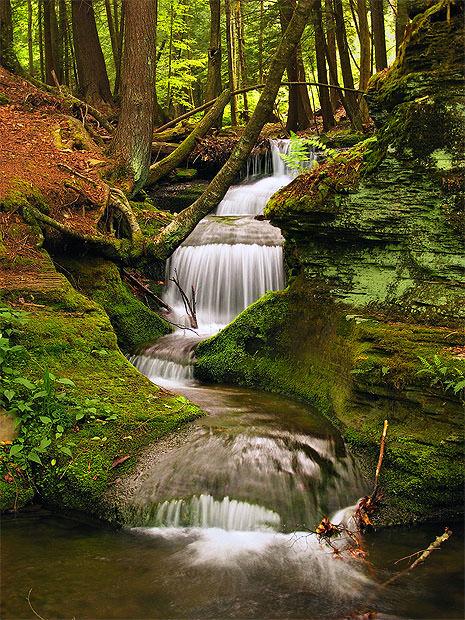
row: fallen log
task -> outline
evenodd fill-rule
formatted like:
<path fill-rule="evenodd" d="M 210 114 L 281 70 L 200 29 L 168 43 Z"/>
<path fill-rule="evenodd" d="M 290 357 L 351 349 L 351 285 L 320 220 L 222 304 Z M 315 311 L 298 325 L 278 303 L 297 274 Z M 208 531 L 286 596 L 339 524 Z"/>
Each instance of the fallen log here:
<path fill-rule="evenodd" d="M 230 90 L 225 90 L 217 99 L 215 103 L 209 111 L 182 143 L 169 155 L 160 161 L 150 166 L 149 174 L 146 185 L 151 185 L 155 183 L 160 179 L 168 174 L 185 159 L 186 159 L 196 146 L 197 140 L 201 138 L 208 132 L 224 109 L 230 98 Z"/>

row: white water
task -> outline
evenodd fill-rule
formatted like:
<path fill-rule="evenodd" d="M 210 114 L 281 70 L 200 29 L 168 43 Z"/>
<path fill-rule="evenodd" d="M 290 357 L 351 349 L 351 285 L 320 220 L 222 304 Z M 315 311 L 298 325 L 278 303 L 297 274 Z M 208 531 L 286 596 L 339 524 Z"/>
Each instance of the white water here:
<path fill-rule="evenodd" d="M 250 159 L 247 166 L 247 175 L 245 181 L 230 188 L 217 208 L 216 213 L 203 219 L 167 262 L 166 273 L 167 284 L 163 297 L 173 311 L 167 318 L 178 325 L 190 325 L 178 287 L 171 280 L 175 275 L 188 297 L 195 291 L 197 322 L 196 337 L 190 332 L 178 331 L 161 339 L 142 354 L 131 358 L 136 367 L 156 383 L 170 387 L 178 385 L 189 385 L 193 380 L 193 360 L 192 349 L 201 338 L 215 333 L 226 325 L 248 306 L 269 291 L 282 289 L 285 285 L 281 231 L 265 221 L 254 218 L 262 213 L 267 202 L 277 190 L 290 182 L 294 175 L 281 158 L 281 153 L 289 153 L 290 140 L 271 140 L 271 155 L 263 160 L 256 157 Z"/>

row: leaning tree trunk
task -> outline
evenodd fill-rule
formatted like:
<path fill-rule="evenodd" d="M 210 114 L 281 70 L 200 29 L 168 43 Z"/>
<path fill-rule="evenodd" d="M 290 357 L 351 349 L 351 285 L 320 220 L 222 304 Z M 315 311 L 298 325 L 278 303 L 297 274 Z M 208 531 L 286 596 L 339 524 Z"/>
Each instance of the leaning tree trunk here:
<path fill-rule="evenodd" d="M 79 84 L 79 91 L 82 98 L 98 108 L 103 103 L 112 105 L 112 96 L 104 58 L 97 31 L 92 0 L 72 0 L 72 16 L 75 56 L 76 60 Z"/>
<path fill-rule="evenodd" d="M 306 85 L 291 85 L 289 87 L 288 115 L 286 125 L 286 131 L 296 131 L 306 129 L 311 126 L 312 118 L 312 110 L 308 93 L 308 89 Z M 305 82 L 305 72 L 302 60 L 300 45 L 298 45 L 288 59 L 286 70 L 289 82 Z M 295 0 L 279 0 L 278 4 L 279 8 L 282 31 L 285 31 L 290 21 L 296 4 Z"/>
<path fill-rule="evenodd" d="M 222 89 L 221 70 L 221 31 L 220 27 L 221 19 L 221 0 L 210 0 L 210 40 L 208 52 L 208 65 L 207 80 L 204 98 L 206 102 L 216 99 L 220 94 Z M 221 128 L 221 115 L 217 120 L 217 126 Z"/>
<path fill-rule="evenodd" d="M 19 63 L 15 54 L 13 46 L 13 33 L 12 14 L 10 0 L 0 0 L 0 65 L 11 71 L 16 72 L 20 69 Z"/>
<path fill-rule="evenodd" d="M 370 0 L 372 27 L 374 45 L 376 69 L 378 71 L 382 70 L 388 66 L 387 59 L 384 18 L 384 5 L 383 0 Z"/>
<path fill-rule="evenodd" d="M 143 186 L 148 176 L 150 161 L 155 109 L 155 82 L 156 48 L 155 36 L 156 0 L 140 0 L 136 3 L 131 0 L 123 0 L 125 19 L 124 38 L 125 42 L 122 61 L 122 102 L 118 125 L 111 147 L 111 151 L 120 169 L 121 176 L 127 180 L 129 192 L 134 193 Z"/>
<path fill-rule="evenodd" d="M 309 18 L 314 0 L 299 0 L 291 20 L 271 61 L 266 83 L 253 114 L 233 152 L 224 166 L 211 182 L 206 190 L 192 205 L 181 212 L 175 218 L 157 237 L 154 246 L 148 251 L 161 258 L 167 258 L 188 235 L 200 220 L 208 214 L 221 200 L 241 169 L 255 144 L 264 125 L 272 112 L 275 100 L 279 90 L 283 74 L 289 59 L 299 42 L 306 24 Z"/>
<path fill-rule="evenodd" d="M 322 15 L 321 0 L 315 0 L 313 15 L 315 49 L 317 69 L 318 81 L 322 84 L 328 84 L 328 76 L 325 51 L 325 36 L 322 23 Z M 335 123 L 330 97 L 329 88 L 325 86 L 319 86 L 319 96 L 323 125 L 323 130 L 326 131 L 334 127 Z"/>

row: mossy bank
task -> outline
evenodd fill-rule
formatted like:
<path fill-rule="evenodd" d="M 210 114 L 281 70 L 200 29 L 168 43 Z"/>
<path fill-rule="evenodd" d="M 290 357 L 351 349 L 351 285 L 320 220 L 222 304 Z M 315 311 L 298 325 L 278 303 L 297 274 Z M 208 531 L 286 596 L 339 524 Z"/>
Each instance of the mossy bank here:
<path fill-rule="evenodd" d="M 463 513 L 463 431 L 464 415 L 462 382 L 465 375 L 465 290 L 463 170 L 463 132 L 465 112 L 462 45 L 463 3 L 440 2 L 415 17 L 393 67 L 372 78 L 368 96 L 369 107 L 378 129 L 375 137 L 359 144 L 307 174 L 301 175 L 271 199 L 264 214 L 286 235 L 285 253 L 290 285 L 285 292 L 270 293 L 241 314 L 229 327 L 197 347 L 196 375 L 204 380 L 233 382 L 291 394 L 310 401 L 338 424 L 345 438 L 373 475 L 384 418 L 390 422 L 388 447 L 381 476 L 386 499 L 378 522 L 394 523 L 455 517 Z"/>

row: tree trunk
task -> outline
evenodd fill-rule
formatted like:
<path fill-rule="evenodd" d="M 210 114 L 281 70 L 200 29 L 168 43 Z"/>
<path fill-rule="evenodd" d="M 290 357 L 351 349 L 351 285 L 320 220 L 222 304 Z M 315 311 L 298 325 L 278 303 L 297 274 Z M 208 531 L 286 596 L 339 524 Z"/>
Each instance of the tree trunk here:
<path fill-rule="evenodd" d="M 262 83 L 264 78 L 263 65 L 263 53 L 264 31 L 264 0 L 260 0 L 260 13 L 259 30 L 258 53 L 259 82 Z"/>
<path fill-rule="evenodd" d="M 68 24 L 68 15 L 66 3 L 66 0 L 59 0 L 59 27 L 60 47 L 59 52 L 61 60 L 62 72 L 62 82 L 68 86 L 70 83 L 70 58 L 69 47 Z"/>
<path fill-rule="evenodd" d="M 395 28 L 396 44 L 396 52 L 397 52 L 404 38 L 405 28 L 409 21 L 408 10 L 408 0 L 397 0 Z"/>
<path fill-rule="evenodd" d="M 45 71 L 44 48 L 44 44 L 43 21 L 43 0 L 38 0 L 38 14 L 39 46 L 39 57 L 40 71 L 41 81 L 45 83 Z"/>
<path fill-rule="evenodd" d="M 334 13 L 336 28 L 336 38 L 344 86 L 350 89 L 354 89 L 354 83 L 348 46 L 343 9 L 342 0 L 334 0 Z M 344 96 L 346 110 L 354 128 L 358 130 L 362 129 L 362 120 L 356 94 L 350 91 L 345 91 Z"/>
<path fill-rule="evenodd" d="M 366 91 L 371 74 L 371 39 L 368 21 L 367 0 L 357 0 L 357 4 L 356 9 L 358 17 L 358 35 L 360 43 L 360 61 L 359 84 L 359 90 Z M 364 123 L 369 122 L 369 113 L 367 104 L 364 96 L 359 96 L 358 101 Z"/>
<path fill-rule="evenodd" d="M 325 0 L 326 41 L 327 61 L 329 67 L 333 67 L 335 71 L 330 71 L 329 80 L 331 85 L 335 86 L 338 84 L 337 77 L 337 54 L 336 49 L 335 26 L 333 9 L 332 4 L 332 0 Z M 330 91 L 330 99 L 334 114 L 336 112 L 341 103 L 340 93 L 337 89 L 333 88 Z"/>
<path fill-rule="evenodd" d="M 112 104 L 111 91 L 104 59 L 97 31 L 92 0 L 72 0 L 72 16 L 75 54 L 78 74 L 80 96 L 95 107 L 99 107 L 103 103 Z"/>
<path fill-rule="evenodd" d="M 376 69 L 378 72 L 388 66 L 387 59 L 384 18 L 384 7 L 383 0 L 370 0 L 371 11 L 372 29 L 374 45 Z"/>
<path fill-rule="evenodd" d="M 297 131 L 305 129 L 311 125 L 312 119 L 312 110 L 306 85 L 290 85 L 289 90 L 288 113 L 286 128 L 287 131 Z M 305 81 L 305 72 L 302 59 L 300 45 L 298 45 L 292 53 L 288 60 L 286 69 L 289 82 L 301 82 Z M 282 32 L 284 33 L 291 19 L 296 4 L 295 0 L 279 0 L 278 2 Z"/>
<path fill-rule="evenodd" d="M 208 67 L 207 80 L 204 98 L 205 102 L 215 99 L 220 95 L 222 89 L 221 72 L 221 31 L 220 27 L 221 15 L 221 0 L 210 0 L 210 39 L 208 53 Z M 220 114 L 216 122 L 217 127 L 221 127 L 222 121 Z"/>
<path fill-rule="evenodd" d="M 34 70 L 33 47 L 33 13 L 32 0 L 27 0 L 28 16 L 28 70 L 30 75 L 34 75 Z"/>
<path fill-rule="evenodd" d="M 232 26 L 230 0 L 225 0 L 226 30 L 226 36 L 228 56 L 229 90 L 233 93 L 237 88 L 237 84 L 235 71 L 234 54 L 234 43 L 233 38 L 234 36 Z M 232 95 L 230 101 L 231 121 L 231 125 L 235 127 L 238 123 L 237 112 L 237 95 Z"/>
<path fill-rule="evenodd" d="M 153 253 L 162 258 L 170 256 L 173 251 L 187 236 L 199 221 L 211 211 L 221 200 L 243 166 L 257 140 L 264 125 L 272 112 L 275 100 L 280 87 L 281 80 L 289 58 L 293 53 L 296 46 L 299 42 L 306 24 L 309 18 L 314 0 L 300 0 L 297 5 L 292 18 L 272 59 L 265 86 L 253 114 L 232 154 L 224 166 L 211 182 L 206 190 L 191 206 L 179 213 L 173 221 L 160 233 L 155 242 Z"/>
<path fill-rule="evenodd" d="M 156 0 L 140 0 L 137 4 L 131 0 L 122 0 L 125 13 L 124 46 L 122 62 L 122 105 L 117 129 L 111 147 L 111 152 L 124 171 L 122 175 L 128 178 L 130 191 L 134 193 L 143 186 L 147 178 L 149 170 L 154 122 L 155 102 L 154 92 L 155 82 L 156 48 L 155 38 Z"/>
<path fill-rule="evenodd" d="M 315 48 L 318 81 L 324 84 L 328 82 L 327 66 L 326 63 L 324 32 L 322 22 L 322 15 L 321 0 L 315 0 L 313 15 Z M 323 125 L 323 130 L 327 131 L 335 125 L 335 122 L 330 97 L 330 89 L 321 85 L 319 88 L 319 96 Z"/>
<path fill-rule="evenodd" d="M 115 21 L 111 5 L 110 0 L 105 0 L 105 9 L 107 18 L 108 30 L 109 32 L 112 51 L 113 61 L 114 61 L 115 71 L 118 65 L 118 42 L 115 25 Z"/>
<path fill-rule="evenodd" d="M 13 44 L 13 31 L 12 14 L 10 0 L 0 0 L 0 65 L 11 71 L 16 72 L 20 69 L 19 63 L 15 54 Z"/>
<path fill-rule="evenodd" d="M 46 83 L 53 86 L 56 84 L 56 81 L 61 84 L 63 79 L 63 73 L 62 60 L 60 52 L 59 35 L 57 18 L 55 4 L 55 0 L 44 0 L 44 31 L 45 53 L 45 67 Z"/>

